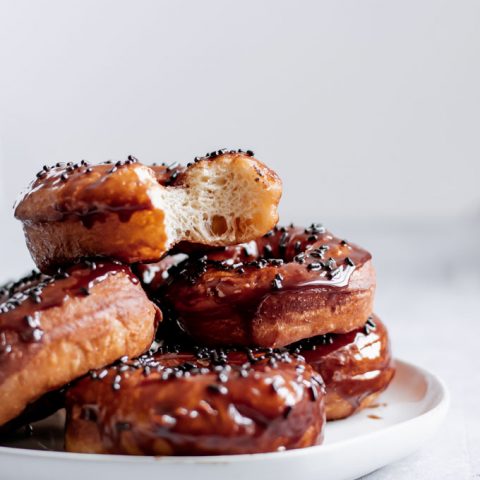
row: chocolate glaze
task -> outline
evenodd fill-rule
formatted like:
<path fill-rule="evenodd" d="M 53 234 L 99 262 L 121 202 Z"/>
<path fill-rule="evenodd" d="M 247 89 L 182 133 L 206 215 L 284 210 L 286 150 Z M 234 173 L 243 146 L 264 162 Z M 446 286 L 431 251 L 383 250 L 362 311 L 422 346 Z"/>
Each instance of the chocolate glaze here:
<path fill-rule="evenodd" d="M 147 292 L 152 294 L 154 298 L 159 296 L 154 295 L 167 285 L 170 280 L 170 268 L 175 267 L 188 258 L 188 255 L 181 253 L 168 255 L 158 262 L 147 264 L 136 264 L 132 266 L 132 269 L 139 278 L 143 286 Z"/>
<path fill-rule="evenodd" d="M 93 165 L 83 160 L 78 163 L 58 163 L 52 166 L 45 166 L 37 173 L 36 178 L 17 202 L 15 215 L 26 222 L 45 221 L 67 221 L 71 219 L 80 219 L 85 228 L 90 229 L 97 222 L 105 222 L 111 214 L 116 214 L 121 222 L 128 222 L 135 212 L 155 209 L 154 193 L 150 192 L 149 186 L 156 183 L 165 186 L 171 186 L 181 183 L 182 175 L 192 163 L 185 167 L 174 163 L 169 165 L 165 163 L 148 166 L 143 165 L 134 157 L 130 155 L 125 161 L 109 161 Z M 24 204 L 32 195 L 47 191 L 54 200 L 49 210 L 40 218 L 35 218 L 35 212 L 25 212 Z M 208 153 L 203 157 L 195 157 L 195 163 L 201 160 L 212 160 L 228 151 L 223 149 Z M 252 151 L 231 150 L 227 153 L 244 153 L 253 157 Z"/>
<path fill-rule="evenodd" d="M 36 271 L 16 282 L 11 282 L 0 289 L 0 362 L 11 353 L 14 345 L 19 342 L 40 343 L 44 334 L 41 321 L 42 313 L 48 309 L 60 306 L 69 298 L 88 295 L 91 288 L 104 280 L 109 276 L 122 272 L 130 278 L 133 283 L 138 283 L 138 279 L 134 276 L 129 267 L 115 262 L 102 260 L 94 261 L 86 261 L 62 270 L 52 276 L 45 275 Z"/>
<path fill-rule="evenodd" d="M 346 286 L 353 271 L 372 258 L 369 252 L 336 237 L 319 224 L 313 224 L 307 229 L 292 226 L 276 228 L 257 240 L 244 244 L 212 250 L 201 256 L 193 255 L 190 261 L 183 263 L 176 273 L 178 278 L 194 285 L 203 274 L 210 270 L 229 272 L 250 280 L 250 275 L 271 266 L 283 278 L 277 278 L 274 273 L 269 289 L 296 289 L 301 287 L 330 286 L 340 287 Z"/>
<path fill-rule="evenodd" d="M 309 364 L 321 375 L 325 382 L 327 390 L 327 419 L 332 418 L 328 415 L 336 406 L 332 403 L 339 397 L 350 405 L 349 414 L 353 413 L 363 406 L 362 402 L 371 395 L 382 392 L 389 384 L 394 375 L 394 368 L 387 329 L 378 317 L 374 316 L 368 319 L 364 327 L 345 334 L 328 334 L 301 341 L 288 347 L 290 351 L 302 355 Z"/>
<path fill-rule="evenodd" d="M 150 275 L 153 280 L 149 283 L 161 285 L 156 294 L 157 298 L 165 297 L 172 305 L 181 326 L 197 338 L 196 327 L 213 330 L 213 321 L 229 319 L 230 324 L 224 333 L 228 336 L 228 330 L 243 330 L 247 338 L 240 339 L 241 344 L 257 344 L 250 332 L 253 318 L 264 316 L 264 309 L 275 308 L 280 315 L 279 307 L 303 308 L 300 304 L 294 305 L 295 292 L 302 292 L 302 299 L 307 304 L 329 289 L 340 301 L 354 271 L 362 267 L 372 256 L 366 251 L 335 237 L 318 224 L 313 224 L 307 229 L 292 226 L 277 228 L 258 240 L 244 244 L 190 255 L 189 259 L 168 270 L 168 275 L 156 264 L 157 274 Z M 157 281 L 158 275 L 169 276 L 168 285 L 164 288 L 165 281 Z M 215 344 L 223 333 L 219 331 Z M 199 342 L 206 339 L 198 337 Z M 147 289 L 152 290 L 147 284 Z"/>
<path fill-rule="evenodd" d="M 148 184 L 157 182 L 162 185 L 169 185 L 173 184 L 178 175 L 184 171 L 185 167 L 162 164 L 148 167 L 140 164 L 135 157 L 129 156 L 127 160 L 114 162 L 110 161 L 92 165 L 84 161 L 76 164 L 70 163 L 59 163 L 51 167 L 46 166 L 38 173 L 36 179 L 17 203 L 16 216 L 21 219 L 25 216 L 22 205 L 31 195 L 44 191 L 48 191 L 52 194 L 55 201 L 45 218 L 34 220 L 49 221 L 65 221 L 78 218 L 86 228 L 90 228 L 97 222 L 105 222 L 110 214 L 117 214 L 121 222 L 128 222 L 135 212 L 154 209 L 154 200 L 148 189 Z M 128 190 L 124 185 L 129 185 Z"/>
<path fill-rule="evenodd" d="M 168 349 L 161 350 L 152 356 L 144 356 L 132 361 L 126 359 L 110 369 L 93 372 L 90 377 L 79 382 L 68 394 L 67 405 L 69 420 L 67 427 L 67 449 L 72 443 L 72 439 L 82 431 L 79 421 L 86 421 L 94 430 L 105 453 L 131 453 L 151 455 L 167 454 L 182 455 L 231 454 L 273 451 L 307 446 L 321 442 L 324 419 L 324 383 L 302 360 L 283 351 L 237 350 L 216 350 L 202 347 L 193 352 L 175 352 Z"/>

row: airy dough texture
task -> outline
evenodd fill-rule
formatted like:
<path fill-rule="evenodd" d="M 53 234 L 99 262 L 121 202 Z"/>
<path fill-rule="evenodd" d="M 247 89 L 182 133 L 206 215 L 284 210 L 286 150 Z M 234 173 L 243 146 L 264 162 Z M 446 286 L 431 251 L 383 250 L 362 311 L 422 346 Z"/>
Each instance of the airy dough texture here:
<path fill-rule="evenodd" d="M 174 186 L 161 190 L 162 205 L 164 209 L 167 235 L 172 245 L 181 241 L 217 246 L 233 244 L 254 239 L 268 231 L 278 221 L 277 207 L 281 192 L 281 183 L 274 173 L 259 162 L 245 155 L 223 155 L 214 160 L 202 160 L 187 170 Z"/>

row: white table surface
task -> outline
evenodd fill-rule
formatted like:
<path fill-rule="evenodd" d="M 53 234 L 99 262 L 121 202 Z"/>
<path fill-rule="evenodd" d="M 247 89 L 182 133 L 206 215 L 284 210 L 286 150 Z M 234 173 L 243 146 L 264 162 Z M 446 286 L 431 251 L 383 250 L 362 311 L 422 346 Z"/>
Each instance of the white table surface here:
<path fill-rule="evenodd" d="M 446 421 L 435 438 L 417 453 L 367 476 L 368 480 L 413 479 L 480 479 L 480 363 L 476 355 L 480 348 L 480 219 L 471 218 L 454 221 L 442 219 L 418 221 L 401 221 L 389 219 L 366 222 L 344 222 L 333 219 L 325 223 L 335 232 L 366 247 L 373 252 L 378 274 L 376 310 L 389 328 L 395 355 L 433 371 L 444 379 L 451 393 L 451 407 Z M 18 226 L 8 222 L 14 228 L 0 243 L 0 261 L 4 268 L 0 280 L 5 280 L 16 272 L 19 276 L 29 265 Z"/>

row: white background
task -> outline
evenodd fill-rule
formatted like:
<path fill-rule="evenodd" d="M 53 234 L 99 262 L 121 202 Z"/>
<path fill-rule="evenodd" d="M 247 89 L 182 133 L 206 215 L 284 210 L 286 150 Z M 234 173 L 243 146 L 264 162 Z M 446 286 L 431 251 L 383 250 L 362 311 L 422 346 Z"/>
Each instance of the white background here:
<path fill-rule="evenodd" d="M 258 157 L 278 171 L 284 182 L 283 221 L 323 221 L 340 234 L 373 250 L 379 275 L 377 308 L 391 328 L 395 349 L 400 355 L 434 368 L 445 376 L 455 392 L 450 419 L 438 441 L 420 454 L 376 474 L 378 478 L 467 478 L 480 474 L 480 446 L 472 424 L 472 397 L 479 397 L 479 375 L 473 366 L 479 334 L 480 282 L 480 189 L 480 1 L 208 1 L 42 1 L 2 0 L 0 12 L 0 280 L 18 275 L 31 266 L 19 224 L 12 219 L 11 207 L 19 191 L 26 186 L 40 166 L 61 161 L 121 159 L 132 153 L 144 161 L 190 161 L 194 156 L 220 147 L 254 149 Z"/>

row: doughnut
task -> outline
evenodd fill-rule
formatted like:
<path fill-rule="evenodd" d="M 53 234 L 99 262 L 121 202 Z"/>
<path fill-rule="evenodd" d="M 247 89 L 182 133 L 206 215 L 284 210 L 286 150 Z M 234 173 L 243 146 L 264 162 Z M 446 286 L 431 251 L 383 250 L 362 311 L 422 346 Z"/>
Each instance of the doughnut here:
<path fill-rule="evenodd" d="M 303 360 L 286 352 L 248 350 L 244 351 L 223 351 L 203 347 L 193 351 L 162 351 L 133 360 L 126 360 L 110 368 L 95 371 L 74 385 L 66 394 L 67 421 L 65 443 L 69 452 L 143 455 L 222 455 L 280 451 L 320 444 L 323 438 L 325 393 L 322 379 Z"/>
<path fill-rule="evenodd" d="M 0 426 L 0 437 L 9 436 L 15 431 L 30 424 L 48 417 L 56 412 L 65 406 L 65 396 L 66 386 L 62 387 L 62 388 L 48 392 L 40 397 L 39 399 L 28 404 L 21 414 Z"/>
<path fill-rule="evenodd" d="M 156 325 L 161 318 L 160 310 L 149 300 L 129 267 L 108 261 L 90 261 L 86 260 L 50 276 L 35 272 L 17 282 L 8 284 L 0 290 L 0 426 L 21 414 L 31 404 L 47 393 L 60 388 L 94 368 L 100 368 L 125 355 L 139 355 L 148 349 L 152 341 Z"/>
<path fill-rule="evenodd" d="M 253 152 L 219 150 L 197 159 L 185 168 L 163 165 L 146 166 L 130 155 L 126 161 L 108 162 L 91 166 L 85 161 L 78 163 L 59 163 L 52 167 L 44 166 L 17 204 L 14 214 L 23 224 L 27 245 L 34 260 L 40 270 L 49 273 L 61 266 L 82 258 L 105 256 L 127 263 L 157 261 L 176 243 L 182 242 L 218 246 L 248 241 L 267 232 L 278 220 L 277 207 L 282 191 L 281 181 L 275 173 L 253 157 Z"/>
<path fill-rule="evenodd" d="M 199 344 L 212 345 L 235 345 L 269 347 L 281 347 L 309 337 L 329 333 L 344 333 L 363 326 L 367 317 L 372 313 L 375 284 L 375 274 L 369 253 L 361 248 L 335 237 L 319 224 L 312 224 L 309 228 L 289 227 L 276 228 L 259 239 L 248 243 L 193 255 L 166 273 L 160 268 L 149 282 L 158 282 L 158 274 L 169 278 L 158 291 L 158 297 L 170 304 L 180 326 Z"/>
<path fill-rule="evenodd" d="M 384 391 L 392 380 L 395 371 L 391 354 L 390 345 L 387 329 L 378 317 L 374 315 L 368 319 L 364 327 L 357 329 L 345 334 L 328 334 L 304 340 L 290 347 L 290 351 L 300 354 L 322 377 L 325 382 L 327 392 L 326 401 L 326 412 L 327 420 L 341 419 L 349 416 L 359 410 L 369 406 L 373 403 L 380 393 Z"/>

